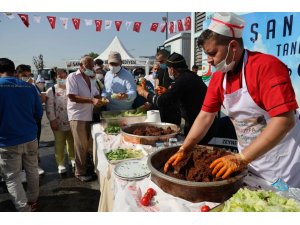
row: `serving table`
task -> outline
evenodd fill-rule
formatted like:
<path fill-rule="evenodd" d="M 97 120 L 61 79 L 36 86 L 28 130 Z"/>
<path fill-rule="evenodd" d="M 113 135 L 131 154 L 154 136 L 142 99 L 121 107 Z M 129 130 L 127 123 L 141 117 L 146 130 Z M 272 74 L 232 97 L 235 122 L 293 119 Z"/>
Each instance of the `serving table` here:
<path fill-rule="evenodd" d="M 180 198 L 175 197 L 165 192 L 161 189 L 153 182 L 151 181 L 150 176 L 136 180 L 125 180 L 118 177 L 114 172 L 115 165 L 109 163 L 104 153 L 119 147 L 126 147 L 143 150 L 147 155 L 140 160 L 145 163 L 147 162 L 147 156 L 153 152 L 158 150 L 159 147 L 155 147 L 148 145 L 126 143 L 122 138 L 121 134 L 115 135 L 109 135 L 104 132 L 103 126 L 99 123 L 92 125 L 93 150 L 95 166 L 99 181 L 101 194 L 100 197 L 98 211 L 103 212 L 110 212 L 114 211 L 123 212 L 145 212 L 149 211 L 158 212 L 172 212 L 176 211 L 181 212 L 194 212 L 199 211 L 200 206 L 207 205 L 212 208 L 220 204 L 216 202 L 205 202 L 193 203 Z M 272 190 L 271 185 L 266 181 L 252 174 L 248 174 L 244 179 L 244 185 L 254 189 Z M 147 190 L 150 187 L 154 189 L 157 193 L 152 200 L 150 206 L 145 206 L 141 205 L 140 200 Z"/>

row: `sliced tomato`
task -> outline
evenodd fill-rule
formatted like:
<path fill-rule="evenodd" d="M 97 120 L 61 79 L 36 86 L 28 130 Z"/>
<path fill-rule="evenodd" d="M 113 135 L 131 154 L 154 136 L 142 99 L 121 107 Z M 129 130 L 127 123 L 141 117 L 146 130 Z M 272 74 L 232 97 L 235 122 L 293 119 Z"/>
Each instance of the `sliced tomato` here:
<path fill-rule="evenodd" d="M 149 198 L 146 196 L 144 196 L 140 201 L 140 203 L 144 206 L 148 206 L 150 202 L 150 198 Z"/>
<path fill-rule="evenodd" d="M 206 205 L 205 205 L 203 206 L 202 206 L 200 210 L 202 211 L 200 212 L 209 212 L 210 211 L 210 207 Z"/>
<path fill-rule="evenodd" d="M 155 196 L 156 195 L 156 191 L 152 188 L 148 188 L 146 193 L 150 194 L 151 196 Z"/>

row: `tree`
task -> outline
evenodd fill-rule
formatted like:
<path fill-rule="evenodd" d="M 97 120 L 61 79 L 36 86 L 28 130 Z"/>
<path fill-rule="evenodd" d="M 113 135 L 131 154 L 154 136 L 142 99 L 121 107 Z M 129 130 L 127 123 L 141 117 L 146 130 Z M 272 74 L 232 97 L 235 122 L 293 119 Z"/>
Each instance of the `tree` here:
<path fill-rule="evenodd" d="M 99 56 L 99 54 L 92 52 L 89 53 L 84 55 L 85 56 L 89 56 L 93 58 L 94 59 Z"/>
<path fill-rule="evenodd" d="M 44 68 L 44 64 L 43 55 L 42 54 L 38 55 L 37 57 L 35 56 L 33 56 L 33 63 L 38 71 L 43 69 Z"/>

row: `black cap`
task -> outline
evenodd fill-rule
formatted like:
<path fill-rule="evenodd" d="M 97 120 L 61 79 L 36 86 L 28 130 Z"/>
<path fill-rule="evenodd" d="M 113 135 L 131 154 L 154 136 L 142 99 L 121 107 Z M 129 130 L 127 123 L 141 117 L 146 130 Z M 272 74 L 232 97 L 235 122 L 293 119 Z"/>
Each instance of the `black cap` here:
<path fill-rule="evenodd" d="M 185 60 L 183 56 L 179 54 L 174 52 L 174 53 L 171 54 L 168 58 L 166 63 L 168 67 L 181 68 L 188 68 L 188 67 Z"/>

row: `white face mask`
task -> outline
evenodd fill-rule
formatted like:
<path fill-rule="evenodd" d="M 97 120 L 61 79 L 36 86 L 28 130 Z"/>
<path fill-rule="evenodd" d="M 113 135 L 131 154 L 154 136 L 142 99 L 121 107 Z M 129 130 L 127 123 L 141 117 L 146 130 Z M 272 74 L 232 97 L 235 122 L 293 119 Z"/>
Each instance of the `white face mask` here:
<path fill-rule="evenodd" d="M 226 64 L 226 62 L 229 52 L 230 45 L 229 44 L 227 53 L 226 58 L 216 65 L 215 66 L 215 67 L 217 71 L 221 71 L 222 73 L 226 73 L 231 70 L 232 70 L 235 64 L 235 61 L 233 61 L 234 55 L 235 57 L 235 51 L 233 55 L 232 60 L 229 64 Z"/>
<path fill-rule="evenodd" d="M 103 74 L 96 74 L 96 79 L 101 80 L 103 79 Z"/>
<path fill-rule="evenodd" d="M 175 80 L 174 73 L 173 75 L 170 68 L 168 68 L 169 77 L 171 80 Z"/>
<path fill-rule="evenodd" d="M 109 66 L 110 71 L 114 74 L 116 74 L 121 70 L 121 66 Z"/>
<path fill-rule="evenodd" d="M 27 77 L 21 77 L 20 79 L 26 82 L 30 79 Z"/>

